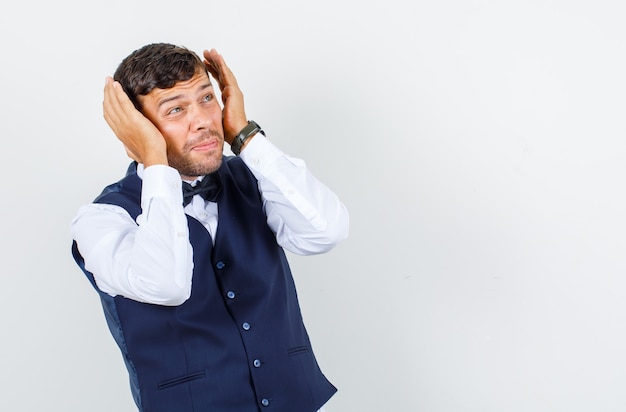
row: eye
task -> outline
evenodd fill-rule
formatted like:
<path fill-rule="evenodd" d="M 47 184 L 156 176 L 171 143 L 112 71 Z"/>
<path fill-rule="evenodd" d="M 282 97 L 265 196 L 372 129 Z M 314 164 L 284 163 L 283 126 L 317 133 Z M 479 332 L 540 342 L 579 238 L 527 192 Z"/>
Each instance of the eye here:
<path fill-rule="evenodd" d="M 212 93 L 210 93 L 206 95 L 203 99 L 203 101 L 208 102 L 213 100 L 214 96 Z"/>
<path fill-rule="evenodd" d="M 175 114 L 181 111 L 182 110 L 181 107 L 176 107 L 172 108 L 172 109 L 168 111 L 168 114 Z"/>

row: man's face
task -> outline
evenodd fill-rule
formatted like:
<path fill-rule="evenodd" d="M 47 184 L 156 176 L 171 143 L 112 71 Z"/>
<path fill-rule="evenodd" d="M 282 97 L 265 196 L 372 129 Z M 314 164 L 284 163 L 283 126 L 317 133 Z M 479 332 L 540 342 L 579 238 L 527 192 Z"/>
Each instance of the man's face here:
<path fill-rule="evenodd" d="M 143 108 L 143 114 L 157 127 L 164 137 L 167 145 L 167 154 L 169 165 L 178 170 L 184 180 L 192 180 L 196 177 L 208 174 L 218 169 L 221 164 L 224 144 L 221 107 L 215 97 L 213 88 L 207 74 L 203 72 L 195 75 L 190 80 L 177 83 L 174 87 L 167 89 L 154 89 L 148 94 L 139 98 Z"/>

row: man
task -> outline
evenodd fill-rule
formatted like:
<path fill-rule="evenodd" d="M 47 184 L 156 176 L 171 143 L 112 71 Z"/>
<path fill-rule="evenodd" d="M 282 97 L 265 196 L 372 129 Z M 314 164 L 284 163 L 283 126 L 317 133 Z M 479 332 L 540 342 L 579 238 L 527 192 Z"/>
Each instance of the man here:
<path fill-rule="evenodd" d="M 270 411 L 303 412 L 320 410 L 336 390 L 320 371 L 303 324 L 295 288 L 283 248 L 301 255 L 324 253 L 348 236 L 348 213 L 335 194 L 311 175 L 303 161 L 286 156 L 266 138 L 259 125 L 246 118 L 242 93 L 231 70 L 216 50 L 204 51 L 204 60 L 185 48 L 167 44 L 150 44 L 131 53 L 105 83 L 103 110 L 106 121 L 133 160 L 124 178 L 106 188 L 91 204 L 81 207 L 71 225 L 74 258 L 100 295 L 108 326 L 122 353 L 129 373 L 132 394 L 140 412 Z M 223 109 L 216 99 L 209 74 L 215 78 L 221 91 Z M 223 141 L 228 142 L 235 156 L 223 156 Z"/>

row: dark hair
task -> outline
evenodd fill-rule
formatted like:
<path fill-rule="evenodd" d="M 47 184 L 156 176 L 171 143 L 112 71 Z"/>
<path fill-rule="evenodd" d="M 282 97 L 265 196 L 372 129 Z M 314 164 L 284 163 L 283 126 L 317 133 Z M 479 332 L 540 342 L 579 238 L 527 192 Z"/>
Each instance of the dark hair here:
<path fill-rule="evenodd" d="M 114 80 L 119 82 L 137 109 L 141 111 L 141 105 L 137 96 L 149 94 L 154 88 L 165 89 L 173 87 L 176 83 L 191 79 L 195 74 L 208 71 L 197 54 L 183 47 L 165 43 L 153 43 L 136 50 L 122 61 L 114 73 Z"/>

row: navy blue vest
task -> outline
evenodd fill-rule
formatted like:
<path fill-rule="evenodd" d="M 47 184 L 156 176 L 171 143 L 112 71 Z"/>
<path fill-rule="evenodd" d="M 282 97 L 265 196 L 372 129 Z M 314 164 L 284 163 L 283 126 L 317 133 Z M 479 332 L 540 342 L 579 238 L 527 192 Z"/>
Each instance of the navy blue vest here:
<path fill-rule="evenodd" d="M 219 223 L 214 246 L 210 236 L 200 222 L 188 216 L 190 238 L 194 253 L 194 267 L 191 297 L 181 305 L 173 307 L 141 303 L 121 296 L 112 297 L 98 289 L 93 277 L 86 269 L 75 242 L 72 248 L 74 258 L 99 293 L 109 328 L 122 353 L 129 373 L 132 393 L 139 410 L 143 412 L 255 412 L 262 411 L 301 412 L 316 411 L 336 392 L 336 388 L 324 377 L 316 361 L 302 319 L 295 286 L 285 254 L 267 225 L 255 179 L 239 157 L 225 157 L 219 172 L 223 183 L 223 189 L 218 201 Z M 121 206 L 135 219 L 140 213 L 141 181 L 132 163 L 125 178 L 105 189 L 94 202 Z"/>

